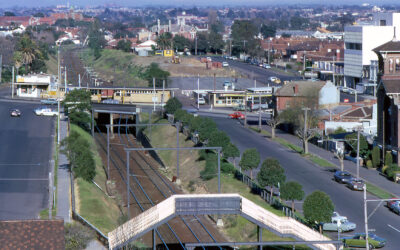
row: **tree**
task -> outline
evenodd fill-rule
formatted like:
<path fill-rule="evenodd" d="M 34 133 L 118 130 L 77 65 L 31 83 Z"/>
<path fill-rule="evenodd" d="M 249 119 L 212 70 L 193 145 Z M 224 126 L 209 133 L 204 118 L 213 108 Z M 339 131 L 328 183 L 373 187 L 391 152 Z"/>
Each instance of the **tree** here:
<path fill-rule="evenodd" d="M 173 38 L 172 40 L 172 35 L 169 31 L 158 36 L 157 41 L 157 46 L 164 50 L 167 49 L 172 49 L 172 44 Z"/>
<path fill-rule="evenodd" d="M 372 155 L 372 162 L 373 168 L 375 168 L 379 167 L 381 159 L 380 158 L 380 150 L 378 146 L 374 146 L 376 147 L 373 147 L 372 153 L 371 157 Z"/>
<path fill-rule="evenodd" d="M 68 114 L 71 123 L 75 124 L 87 131 L 88 131 L 90 127 L 91 121 L 90 113 L 92 108 L 91 103 L 91 93 L 85 89 L 75 89 L 67 93 L 66 97 L 63 103 L 65 110 Z"/>
<path fill-rule="evenodd" d="M 90 28 L 88 35 L 88 44 L 89 48 L 91 48 L 95 57 L 95 59 L 98 59 L 101 55 L 101 51 L 105 45 L 106 43 L 103 32 L 100 27 L 100 22 L 96 19 L 95 19 Z"/>
<path fill-rule="evenodd" d="M 303 204 L 303 213 L 306 219 L 310 223 L 314 224 L 319 224 L 320 231 L 322 234 L 322 228 L 320 222 L 329 222 L 334 211 L 334 205 L 329 196 L 325 193 L 321 191 L 315 191 L 308 196 L 307 196 Z"/>
<path fill-rule="evenodd" d="M 149 83 L 149 87 L 153 87 L 153 77 L 155 80 L 155 87 L 159 88 L 163 87 L 163 83 L 165 80 L 165 87 L 167 87 L 168 83 L 168 78 L 170 75 L 170 73 L 161 69 L 158 64 L 153 62 L 149 65 L 144 73 L 145 78 L 148 82 Z"/>
<path fill-rule="evenodd" d="M 132 44 L 130 40 L 119 40 L 117 44 L 116 49 L 121 50 L 125 52 L 131 52 L 131 46 Z"/>
<path fill-rule="evenodd" d="M 240 152 L 239 150 L 234 144 L 230 143 L 223 148 L 223 153 L 224 157 L 228 158 L 234 158 L 234 166 L 235 164 L 235 159 L 236 157 L 240 157 Z"/>
<path fill-rule="evenodd" d="M 334 152 L 335 157 L 338 158 L 338 159 L 340 163 L 341 172 L 342 171 L 344 171 L 344 158 L 345 154 L 343 150 L 336 150 L 338 151 Z"/>
<path fill-rule="evenodd" d="M 349 134 L 345 136 L 346 143 L 350 146 L 352 150 L 351 153 L 354 156 L 358 155 L 357 154 L 357 132 L 354 133 L 350 134 Z M 361 134 L 360 133 L 359 154 L 362 158 L 366 158 L 368 156 L 369 152 L 368 143 L 365 137 Z"/>
<path fill-rule="evenodd" d="M 270 187 L 271 197 L 273 197 L 273 188 L 278 186 L 279 182 L 283 184 L 286 178 L 284 170 L 281 166 L 278 160 L 273 158 L 268 158 L 262 163 L 261 168 L 257 176 L 257 180 L 261 187 L 269 186 Z M 272 199 L 270 199 L 271 204 L 272 203 Z"/>
<path fill-rule="evenodd" d="M 348 132 L 342 127 L 339 127 L 331 134 L 340 134 Z"/>
<path fill-rule="evenodd" d="M 25 65 L 25 72 L 28 73 L 28 69 L 29 67 L 35 59 L 36 58 L 40 56 L 40 51 L 37 45 L 29 36 L 25 34 L 21 37 L 16 46 L 16 50 L 20 53 L 14 56 L 14 60 L 20 65 Z"/>
<path fill-rule="evenodd" d="M 293 214 L 294 212 L 294 200 L 301 201 L 304 197 L 304 192 L 302 189 L 302 185 L 297 182 L 293 181 L 289 181 L 291 182 L 287 182 L 281 185 L 280 190 L 279 189 L 281 198 L 288 201 L 289 199 L 292 203 L 291 207 L 292 209 Z"/>
<path fill-rule="evenodd" d="M 222 147 L 223 149 L 228 145 L 230 144 L 230 137 L 224 132 L 217 129 L 211 133 L 210 138 L 208 144 L 208 146 L 213 147 Z"/>
<path fill-rule="evenodd" d="M 218 33 L 211 31 L 208 36 L 209 49 L 208 50 L 213 53 L 220 53 L 224 47 L 225 45 L 222 39 L 222 35 Z"/>
<path fill-rule="evenodd" d="M 261 33 L 264 37 L 265 38 L 271 37 L 275 37 L 276 33 L 276 27 L 274 26 L 268 25 L 264 25 L 264 23 L 261 27 L 260 31 Z"/>
<path fill-rule="evenodd" d="M 392 153 L 389 151 L 387 151 L 385 155 L 385 166 L 388 166 L 392 165 L 393 161 Z"/>
<path fill-rule="evenodd" d="M 235 21 L 231 28 L 232 32 L 232 37 L 233 41 L 234 49 L 237 53 L 243 52 L 247 53 L 249 50 L 253 50 L 256 45 L 255 40 L 255 36 L 257 35 L 258 31 L 257 27 L 250 21 L 246 20 L 235 20 Z"/>
<path fill-rule="evenodd" d="M 275 111 L 273 117 L 267 121 L 267 123 L 271 128 L 271 138 L 274 139 L 275 137 L 275 133 L 277 126 L 285 121 L 284 119 L 284 112 L 285 112 L 284 110 L 281 114 L 277 114 Z M 281 115 L 282 113 L 283 115 Z"/>
<path fill-rule="evenodd" d="M 175 97 L 171 98 L 166 102 L 165 108 L 165 111 L 169 114 L 174 114 L 176 110 L 182 108 L 182 103 Z"/>
<path fill-rule="evenodd" d="M 198 129 L 200 141 L 205 142 L 209 140 L 213 131 L 217 130 L 217 126 L 216 123 L 210 118 L 207 117 L 203 118 L 200 125 Z"/>
<path fill-rule="evenodd" d="M 252 148 L 245 150 L 242 154 L 241 161 L 240 159 L 239 165 L 244 171 L 249 170 L 250 170 L 250 177 L 252 180 L 252 170 L 255 168 L 257 168 L 260 162 L 260 157 L 259 153 L 256 148 Z"/>
<path fill-rule="evenodd" d="M 4 16 L 15 16 L 15 14 L 14 13 L 9 11 L 5 11 L 4 14 Z"/>
<path fill-rule="evenodd" d="M 37 17 L 45 17 L 45 15 L 41 12 L 37 12 L 39 13 L 36 13 L 32 16 Z"/>
<path fill-rule="evenodd" d="M 176 49 L 178 51 L 183 51 L 186 49 L 184 48 L 189 48 L 191 45 L 191 41 L 188 39 L 180 35 L 175 35 L 173 39 L 174 49 Z"/>

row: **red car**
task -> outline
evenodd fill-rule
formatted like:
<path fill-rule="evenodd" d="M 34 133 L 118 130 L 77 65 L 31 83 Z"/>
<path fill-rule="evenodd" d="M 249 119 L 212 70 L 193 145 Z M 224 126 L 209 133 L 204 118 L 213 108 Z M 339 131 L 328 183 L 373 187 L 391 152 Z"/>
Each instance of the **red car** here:
<path fill-rule="evenodd" d="M 229 118 L 236 119 L 244 119 L 245 117 L 245 115 L 241 112 L 237 111 L 237 112 L 232 113 L 234 114 L 229 114 Z"/>

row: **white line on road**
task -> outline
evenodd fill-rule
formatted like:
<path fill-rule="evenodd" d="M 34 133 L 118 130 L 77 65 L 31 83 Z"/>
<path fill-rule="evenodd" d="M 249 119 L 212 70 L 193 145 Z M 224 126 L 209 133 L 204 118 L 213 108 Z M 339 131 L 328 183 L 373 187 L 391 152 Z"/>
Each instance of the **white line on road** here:
<path fill-rule="evenodd" d="M 46 178 L 0 178 L 0 181 L 48 181 L 48 179 Z"/>
<path fill-rule="evenodd" d="M 389 227 L 400 233 L 400 230 L 394 227 L 389 224 L 387 224 Z"/>

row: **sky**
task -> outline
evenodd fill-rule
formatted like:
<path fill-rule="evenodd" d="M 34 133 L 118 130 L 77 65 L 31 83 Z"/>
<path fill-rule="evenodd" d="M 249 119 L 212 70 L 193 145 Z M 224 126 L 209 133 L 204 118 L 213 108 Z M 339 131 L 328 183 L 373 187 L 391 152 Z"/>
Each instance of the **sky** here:
<path fill-rule="evenodd" d="M 166 5 L 166 4 L 170 5 L 190 7 L 193 6 L 204 6 L 223 5 L 227 6 L 248 5 L 265 5 L 288 4 L 316 4 L 327 3 L 320 0 L 278 0 L 280 1 L 272 0 L 217 0 L 219 1 L 211 0 L 149 0 L 100 0 L 69 0 L 70 5 L 86 7 L 84 6 L 97 6 L 105 4 L 115 4 L 119 6 L 127 6 L 131 7 L 138 6 L 145 6 L 150 5 L 155 6 Z M 15 6 L 36 7 L 41 7 L 55 5 L 66 5 L 67 0 L 14 0 L 0 0 L 0 8 L 7 8 Z M 400 4 L 400 2 L 396 0 L 373 0 L 369 1 L 363 0 L 338 0 L 334 1 L 328 1 L 329 5 L 336 4 L 358 4 L 367 3 L 380 5 L 387 4 Z"/>

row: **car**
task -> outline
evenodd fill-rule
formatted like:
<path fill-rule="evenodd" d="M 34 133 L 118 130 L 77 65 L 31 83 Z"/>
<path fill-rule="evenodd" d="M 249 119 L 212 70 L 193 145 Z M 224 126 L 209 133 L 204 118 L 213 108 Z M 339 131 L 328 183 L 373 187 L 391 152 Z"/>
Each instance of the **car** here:
<path fill-rule="evenodd" d="M 400 201 L 398 200 L 396 201 L 392 201 L 388 202 L 388 208 L 395 213 L 399 215 L 400 215 Z"/>
<path fill-rule="evenodd" d="M 272 67 L 268 64 L 264 63 L 263 67 L 267 69 L 270 69 Z"/>
<path fill-rule="evenodd" d="M 199 97 L 196 101 L 196 103 L 200 104 L 198 105 L 202 105 L 206 104 L 206 102 L 204 98 L 203 97 Z"/>
<path fill-rule="evenodd" d="M 365 247 L 366 245 L 366 234 L 364 233 L 358 233 L 353 236 L 348 237 L 344 237 L 342 238 L 344 245 L 344 247 Z M 377 248 L 381 248 L 385 246 L 386 242 L 386 240 L 372 233 L 369 233 L 368 236 L 369 249 Z"/>
<path fill-rule="evenodd" d="M 332 216 L 331 218 L 331 222 L 323 223 L 322 222 L 322 227 L 324 231 L 336 231 L 340 230 L 340 232 L 346 232 L 355 230 L 356 226 L 356 224 L 348 221 L 347 218 L 348 217 L 341 216 L 337 213 Z"/>
<path fill-rule="evenodd" d="M 396 201 L 400 200 L 399 198 L 394 197 L 392 198 L 390 199 L 392 200 L 388 200 L 386 204 L 387 208 L 388 207 L 392 204 L 391 203 L 397 202 Z"/>
<path fill-rule="evenodd" d="M 232 60 L 237 60 L 239 59 L 235 56 L 232 56 Z"/>
<path fill-rule="evenodd" d="M 224 67 L 229 67 L 229 63 L 227 62 L 223 62 L 222 65 Z"/>
<path fill-rule="evenodd" d="M 259 63 L 258 65 L 259 67 L 263 67 L 263 63 Z"/>
<path fill-rule="evenodd" d="M 10 115 L 13 117 L 17 117 L 21 116 L 21 111 L 18 109 L 11 109 L 10 111 Z"/>
<path fill-rule="evenodd" d="M 268 78 L 268 82 L 269 81 L 273 83 L 280 84 L 281 82 L 282 81 L 278 78 L 274 76 L 272 76 Z"/>
<path fill-rule="evenodd" d="M 57 116 L 59 114 L 58 111 L 52 109 L 47 107 L 40 107 L 36 109 L 35 108 L 34 112 L 36 115 L 41 116 Z"/>
<path fill-rule="evenodd" d="M 110 99 L 106 99 L 102 101 L 102 103 L 107 104 L 119 104 L 120 103 L 119 100 Z"/>
<path fill-rule="evenodd" d="M 353 181 L 353 177 L 349 172 L 345 171 L 336 171 L 334 175 L 334 177 L 335 181 L 336 181 L 340 183 L 345 183 L 345 184 L 351 181 L 352 179 Z"/>
<path fill-rule="evenodd" d="M 210 57 L 205 58 L 207 59 L 207 61 L 211 62 L 212 60 L 212 58 Z"/>
<path fill-rule="evenodd" d="M 228 117 L 234 119 L 245 119 L 245 115 L 241 112 L 239 111 L 237 111 L 235 112 L 231 114 L 230 113 Z"/>
<path fill-rule="evenodd" d="M 232 87 L 232 83 L 228 80 L 225 80 L 223 84 L 223 87 Z"/>
<path fill-rule="evenodd" d="M 57 104 L 58 102 L 56 98 L 47 98 L 49 99 L 44 99 L 40 101 L 42 104 L 46 104 L 51 105 Z"/>
<path fill-rule="evenodd" d="M 354 178 L 353 179 L 348 182 L 347 182 L 346 186 L 353 190 L 359 191 L 363 191 L 364 185 L 364 181 L 360 179 Z"/>

